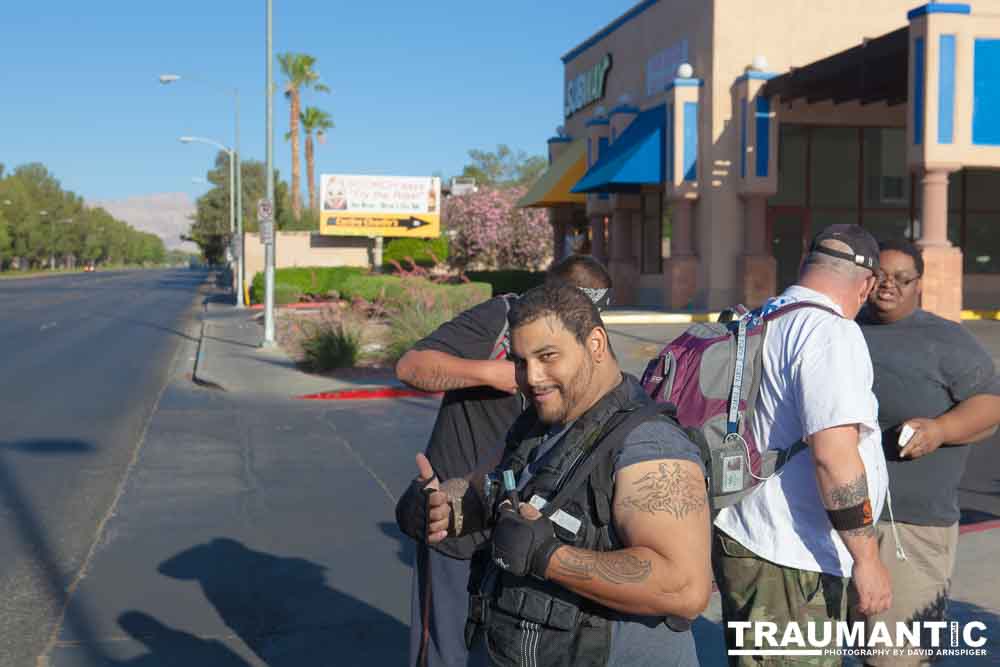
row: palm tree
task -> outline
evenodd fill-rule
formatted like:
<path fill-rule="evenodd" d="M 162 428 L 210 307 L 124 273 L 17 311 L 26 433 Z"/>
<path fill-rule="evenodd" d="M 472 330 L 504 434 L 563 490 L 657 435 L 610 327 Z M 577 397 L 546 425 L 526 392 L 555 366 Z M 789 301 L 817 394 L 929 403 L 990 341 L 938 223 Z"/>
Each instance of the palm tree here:
<path fill-rule="evenodd" d="M 321 144 L 325 139 L 326 131 L 334 127 L 334 123 L 329 114 L 315 107 L 308 107 L 303 110 L 300 117 L 301 125 L 305 135 L 305 155 L 307 174 L 307 186 L 309 194 L 309 205 L 312 210 L 318 212 L 319 208 L 318 194 L 316 189 L 313 133 Z"/>
<path fill-rule="evenodd" d="M 290 103 L 290 127 L 289 134 L 292 144 L 291 186 L 292 194 L 291 206 L 294 217 L 298 218 L 301 214 L 301 196 L 299 146 L 299 127 L 301 104 L 301 90 L 311 88 L 319 92 L 329 92 L 329 88 L 319 82 L 320 76 L 314 68 L 316 60 L 313 56 L 288 52 L 277 56 L 282 72 L 286 79 L 285 94 Z"/>

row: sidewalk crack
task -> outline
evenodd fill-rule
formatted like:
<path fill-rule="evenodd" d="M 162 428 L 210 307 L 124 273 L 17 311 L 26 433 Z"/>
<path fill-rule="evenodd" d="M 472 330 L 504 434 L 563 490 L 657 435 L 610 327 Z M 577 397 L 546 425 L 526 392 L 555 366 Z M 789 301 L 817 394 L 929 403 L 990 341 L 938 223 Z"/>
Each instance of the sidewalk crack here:
<path fill-rule="evenodd" d="M 397 503 L 397 499 L 388 486 L 379 476 L 354 447 L 343 437 L 339 433 L 336 427 L 324 416 L 319 419 L 333 431 L 335 439 L 339 441 L 356 462 L 367 472 L 383 491 L 390 501 L 394 508 Z"/>

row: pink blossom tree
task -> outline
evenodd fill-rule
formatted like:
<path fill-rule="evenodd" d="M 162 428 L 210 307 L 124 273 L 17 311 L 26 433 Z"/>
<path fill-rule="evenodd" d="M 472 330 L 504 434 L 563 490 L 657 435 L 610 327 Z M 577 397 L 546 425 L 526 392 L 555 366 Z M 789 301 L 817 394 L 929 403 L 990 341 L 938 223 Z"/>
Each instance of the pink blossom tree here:
<path fill-rule="evenodd" d="M 522 209 L 515 206 L 526 190 L 523 186 L 504 188 L 480 188 L 478 192 L 448 198 L 445 202 L 444 218 L 449 239 L 449 263 L 460 269 L 540 269 L 552 258 L 552 232 L 546 211 L 539 209 Z"/>

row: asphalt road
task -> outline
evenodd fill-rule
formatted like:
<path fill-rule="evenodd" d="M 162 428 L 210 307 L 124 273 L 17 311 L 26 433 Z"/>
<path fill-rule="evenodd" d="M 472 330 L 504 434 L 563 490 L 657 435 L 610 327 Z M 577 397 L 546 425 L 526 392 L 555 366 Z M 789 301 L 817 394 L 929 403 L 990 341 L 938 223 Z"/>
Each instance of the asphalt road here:
<path fill-rule="evenodd" d="M 0 556 L 0 665 L 34 665 L 63 611 L 67 589 L 72 587 L 116 498 L 164 384 L 180 343 L 193 337 L 185 328 L 199 302 L 198 289 L 208 275 L 203 272 L 175 270 L 115 272 L 0 281 Z"/>

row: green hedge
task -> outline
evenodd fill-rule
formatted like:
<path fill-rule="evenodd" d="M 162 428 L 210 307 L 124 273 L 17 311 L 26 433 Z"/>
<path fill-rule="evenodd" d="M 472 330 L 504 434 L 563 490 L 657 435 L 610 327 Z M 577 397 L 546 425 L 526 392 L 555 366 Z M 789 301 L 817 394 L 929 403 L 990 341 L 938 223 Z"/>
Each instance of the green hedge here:
<path fill-rule="evenodd" d="M 367 270 L 361 267 L 294 267 L 277 269 L 275 275 L 275 284 L 297 288 L 300 296 L 304 294 L 324 295 L 331 290 L 342 292 L 342 285 L 348 278 L 365 274 Z M 264 274 L 260 272 L 255 275 L 251 284 L 251 303 L 260 303 L 264 301 Z"/>
<path fill-rule="evenodd" d="M 301 290 L 296 286 L 283 283 L 275 283 L 274 294 L 275 304 L 282 305 L 299 302 L 302 296 Z"/>
<path fill-rule="evenodd" d="M 292 303 L 304 294 L 324 294 L 335 289 L 344 300 L 359 297 L 371 302 L 380 298 L 394 304 L 404 303 L 420 296 L 415 291 L 428 290 L 436 297 L 441 296 L 447 305 L 463 305 L 467 307 L 490 298 L 492 292 L 489 284 L 485 282 L 474 282 L 452 285 L 442 285 L 415 278 L 401 278 L 397 276 L 368 274 L 360 267 L 296 267 L 276 270 L 275 279 L 276 302 L 279 296 L 290 300 L 278 303 Z M 254 276 L 251 289 L 251 301 L 256 304 L 264 301 L 264 280 L 262 272 Z"/>
<path fill-rule="evenodd" d="M 472 281 L 490 283 L 493 295 L 512 293 L 521 294 L 530 289 L 543 283 L 545 278 L 545 273 L 522 270 L 498 270 L 494 271 L 477 271 L 467 272 L 466 276 Z"/>
<path fill-rule="evenodd" d="M 491 297 L 490 285 L 480 282 L 475 282 L 452 285 L 442 285 L 416 278 L 404 278 L 388 275 L 366 275 L 351 277 L 345 281 L 341 295 L 345 298 L 360 297 L 368 301 L 381 299 L 393 304 L 401 304 L 418 297 L 409 286 L 430 290 L 435 296 L 441 295 L 449 306 L 462 303 L 479 303 Z"/>
<path fill-rule="evenodd" d="M 391 268 L 390 260 L 395 260 L 407 269 L 411 268 L 408 263 L 403 262 L 404 258 L 411 257 L 419 266 L 430 267 L 434 265 L 434 260 L 429 253 L 433 252 L 438 261 L 445 262 L 448 257 L 448 243 L 446 238 L 441 237 L 433 239 L 401 238 L 392 239 L 387 245 L 383 252 L 383 266 Z"/>

